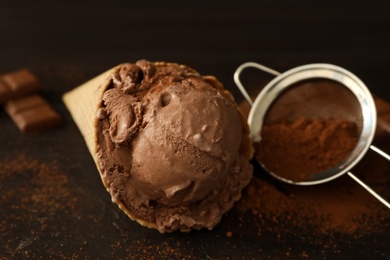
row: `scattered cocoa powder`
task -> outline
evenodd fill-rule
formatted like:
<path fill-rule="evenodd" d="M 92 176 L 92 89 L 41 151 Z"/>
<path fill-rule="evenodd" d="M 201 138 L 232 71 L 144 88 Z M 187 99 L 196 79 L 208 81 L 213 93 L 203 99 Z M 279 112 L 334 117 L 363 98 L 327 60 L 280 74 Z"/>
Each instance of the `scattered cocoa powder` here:
<path fill-rule="evenodd" d="M 96 200 L 79 187 L 69 172 L 62 168 L 60 162 L 54 161 L 42 161 L 30 155 L 9 152 L 7 156 L 0 158 L 0 259 L 98 259 L 102 258 L 117 259 L 194 259 L 196 254 L 194 249 L 185 242 L 177 240 L 174 236 L 155 239 L 155 233 L 148 234 L 147 229 L 141 229 L 146 232 L 138 236 L 128 230 L 129 226 L 139 227 L 125 216 L 120 216 L 119 210 L 114 207 L 105 207 L 101 199 Z M 104 214 L 108 210 L 114 211 L 108 215 L 119 214 L 113 218 L 109 218 Z M 96 248 L 104 242 L 104 249 Z M 107 206 L 111 203 L 108 199 Z"/>
<path fill-rule="evenodd" d="M 347 158 L 357 144 L 359 132 L 356 125 L 352 122 L 341 120 L 316 118 L 312 119 L 302 117 L 292 122 L 280 122 L 265 124 L 262 129 L 261 136 L 262 138 L 261 142 L 255 144 L 256 153 L 258 158 L 265 166 L 270 171 L 281 177 L 295 182 L 312 180 L 314 175 L 335 167 Z"/>
<path fill-rule="evenodd" d="M 281 229 L 298 227 L 315 234 L 332 234 L 337 233 L 353 235 L 358 237 L 367 232 L 378 231 L 385 227 L 382 225 L 388 225 L 385 220 L 389 218 L 387 209 L 351 180 L 343 177 L 330 183 L 311 187 L 304 187 L 281 185 L 275 185 L 265 180 L 255 177 L 246 190 L 241 200 L 238 204 L 239 209 L 245 211 L 249 210 L 255 216 L 264 224 L 266 220 L 276 223 L 285 223 Z M 278 227 L 271 227 L 274 229 Z"/>
<path fill-rule="evenodd" d="M 76 218 L 80 217 L 76 206 L 77 198 L 69 189 L 69 180 L 67 175 L 63 172 L 55 161 L 48 163 L 44 163 L 32 158 L 27 157 L 23 153 L 9 158 L 4 158 L 0 163 L 0 231 L 3 241 L 0 246 L 0 257 L 7 259 L 18 258 L 24 254 L 23 258 L 34 258 L 38 256 L 30 254 L 26 249 L 38 243 L 42 234 L 53 232 L 53 223 L 58 223 L 58 218 L 65 216 Z M 40 245 L 44 248 L 49 251 L 48 245 Z M 62 227 L 55 227 L 59 229 Z"/>

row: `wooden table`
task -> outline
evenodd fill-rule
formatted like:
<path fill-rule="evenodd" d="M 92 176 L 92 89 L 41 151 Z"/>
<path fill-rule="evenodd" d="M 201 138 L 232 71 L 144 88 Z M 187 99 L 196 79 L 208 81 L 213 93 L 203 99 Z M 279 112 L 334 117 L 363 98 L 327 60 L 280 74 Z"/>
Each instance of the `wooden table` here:
<path fill-rule="evenodd" d="M 193 258 L 198 259 L 250 259 L 254 258 L 267 259 L 303 258 L 314 259 L 390 259 L 389 244 L 390 239 L 389 218 L 383 220 L 383 231 L 358 238 L 351 236 L 332 237 L 334 247 L 299 239 L 312 234 L 273 233 L 258 235 L 253 216 L 233 208 L 213 231 L 200 231 L 162 235 L 156 231 L 144 228 L 131 221 L 111 202 L 108 194 L 104 189 L 93 161 L 88 152 L 83 139 L 61 100 L 62 94 L 109 68 L 126 61 L 134 62 L 139 59 L 160 60 L 187 64 L 202 73 L 216 75 L 233 94 L 238 102 L 244 101 L 233 81 L 233 72 L 242 62 L 255 61 L 281 71 L 305 64 L 319 62 L 336 64 L 350 70 L 361 78 L 373 93 L 390 101 L 388 81 L 390 66 L 390 17 L 383 3 L 342 3 L 338 1 L 316 3 L 304 0 L 298 4 L 282 1 L 223 3 L 217 4 L 204 1 L 193 1 L 185 5 L 169 1 L 142 4 L 119 2 L 101 4 L 95 3 L 55 3 L 42 4 L 31 1 L 23 3 L 0 3 L 0 74 L 21 68 L 28 68 L 38 76 L 45 88 L 42 94 L 63 117 L 63 127 L 38 135 L 22 135 L 4 111 L 0 110 L 0 174 L 0 232 L 0 258 L 85 259 Z M 252 92 L 258 92 L 266 78 L 250 86 Z M 228 231 L 233 231 L 233 238 L 226 235 Z"/>

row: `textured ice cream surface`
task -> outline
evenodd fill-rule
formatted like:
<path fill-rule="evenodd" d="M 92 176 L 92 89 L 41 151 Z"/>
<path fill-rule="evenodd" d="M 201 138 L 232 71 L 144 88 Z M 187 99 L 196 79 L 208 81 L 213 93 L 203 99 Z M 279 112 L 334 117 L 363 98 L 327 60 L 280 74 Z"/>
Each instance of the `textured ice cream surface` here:
<path fill-rule="evenodd" d="M 177 230 L 186 231 L 203 228 L 212 229 L 220 220 L 222 215 L 231 208 L 241 195 L 241 191 L 248 183 L 252 176 L 252 167 L 246 154 L 241 151 L 246 130 L 236 104 L 229 92 L 223 89 L 222 84 L 213 76 L 202 76 L 196 71 L 186 66 L 169 63 L 155 63 L 141 60 L 133 64 L 128 63 L 120 65 L 112 75 L 102 98 L 100 107 L 97 112 L 97 163 L 102 179 L 114 202 L 118 203 L 125 212 L 134 219 L 148 226 L 157 228 L 161 233 Z"/>

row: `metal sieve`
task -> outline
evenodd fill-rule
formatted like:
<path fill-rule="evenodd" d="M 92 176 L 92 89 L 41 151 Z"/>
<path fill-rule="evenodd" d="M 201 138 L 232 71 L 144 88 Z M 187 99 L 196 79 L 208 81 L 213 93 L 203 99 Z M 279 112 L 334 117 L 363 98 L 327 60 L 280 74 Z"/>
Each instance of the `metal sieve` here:
<path fill-rule="evenodd" d="M 247 101 L 252 106 L 248 118 L 248 124 L 250 128 L 250 136 L 254 143 L 261 143 L 262 137 L 262 129 L 265 123 L 287 120 L 291 121 L 300 117 L 313 118 L 335 118 L 353 122 L 358 129 L 359 136 L 353 150 L 346 156 L 344 160 L 331 168 L 313 173 L 308 181 L 294 181 L 272 171 L 257 158 L 259 162 L 266 171 L 275 178 L 283 182 L 296 185 L 314 185 L 324 183 L 347 174 L 387 207 L 390 208 L 390 204 L 363 182 L 350 172 L 350 169 L 358 163 L 369 149 L 374 151 L 390 161 L 390 156 L 371 144 L 375 133 L 377 116 L 375 104 L 371 93 L 360 79 L 350 72 L 338 66 L 323 63 L 303 65 L 281 73 L 260 64 L 252 62 L 247 62 L 238 67 L 234 74 L 234 81 Z M 240 80 L 240 76 L 244 69 L 252 67 L 275 76 L 262 90 L 253 102 Z M 336 83 L 331 86 L 327 84 L 309 84 L 316 80 L 325 80 Z"/>

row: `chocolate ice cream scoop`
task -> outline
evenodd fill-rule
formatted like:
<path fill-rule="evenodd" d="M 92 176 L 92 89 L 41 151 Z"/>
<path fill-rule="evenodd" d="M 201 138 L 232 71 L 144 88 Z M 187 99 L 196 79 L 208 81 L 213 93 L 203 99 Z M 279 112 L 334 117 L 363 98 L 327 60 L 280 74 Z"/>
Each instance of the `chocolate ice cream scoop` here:
<path fill-rule="evenodd" d="M 204 228 L 211 229 L 218 223 L 224 213 L 232 208 L 234 202 L 240 198 L 242 189 L 247 185 L 252 175 L 252 167 L 249 161 L 253 150 L 248 140 L 248 129 L 230 93 L 223 89 L 222 84 L 214 77 L 201 75 L 189 67 L 176 64 L 141 60 L 133 64 L 121 64 L 109 74 L 96 109 L 95 134 L 96 148 L 91 150 L 95 159 L 103 182 L 115 202 L 133 219 L 146 226 L 156 228 L 162 233 L 178 230 L 185 231 Z"/>

